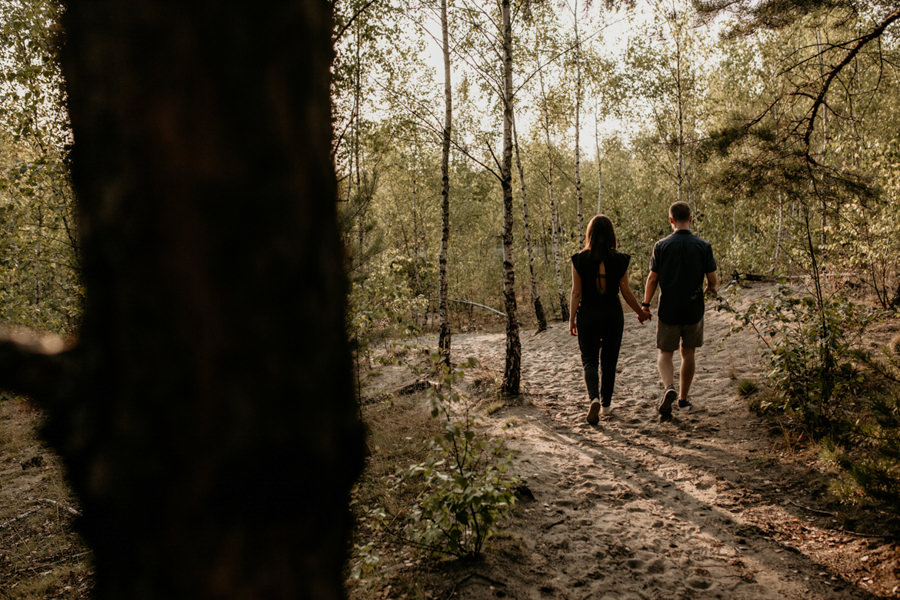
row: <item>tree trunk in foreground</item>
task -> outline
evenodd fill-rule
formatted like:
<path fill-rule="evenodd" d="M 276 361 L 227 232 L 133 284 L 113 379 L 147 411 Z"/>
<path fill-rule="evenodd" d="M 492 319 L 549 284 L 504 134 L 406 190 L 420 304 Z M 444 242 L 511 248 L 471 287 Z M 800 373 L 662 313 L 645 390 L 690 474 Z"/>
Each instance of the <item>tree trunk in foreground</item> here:
<path fill-rule="evenodd" d="M 503 229 L 503 289 L 507 316 L 506 335 L 506 353 L 502 392 L 507 395 L 514 396 L 519 394 L 520 388 L 521 346 L 519 334 L 513 253 L 512 143 L 513 109 L 512 64 L 512 40 L 510 0 L 501 0 L 501 14 L 503 51 L 503 148 L 501 170 L 501 184 L 504 208 Z"/>
<path fill-rule="evenodd" d="M 46 344 L 26 346 L 8 338 L 0 346 L 0 383 L 42 399 L 49 415 L 45 434 L 61 455 L 83 511 L 80 527 L 95 556 L 97 599 L 206 598 L 342 598 L 342 572 L 349 530 L 348 491 L 361 466 L 362 432 L 356 418 L 344 318 L 344 279 L 334 205 L 336 186 L 330 154 L 329 68 L 332 54 L 330 3 L 315 0 L 283 1 L 260 7 L 242 2 L 218 3 L 213 11 L 203 3 L 71 1 L 65 16 L 67 40 L 63 58 L 74 137 L 73 180 L 79 201 L 86 297 L 78 347 L 54 356 Z M 5 367 L 18 363 L 28 366 L 13 380 Z"/>

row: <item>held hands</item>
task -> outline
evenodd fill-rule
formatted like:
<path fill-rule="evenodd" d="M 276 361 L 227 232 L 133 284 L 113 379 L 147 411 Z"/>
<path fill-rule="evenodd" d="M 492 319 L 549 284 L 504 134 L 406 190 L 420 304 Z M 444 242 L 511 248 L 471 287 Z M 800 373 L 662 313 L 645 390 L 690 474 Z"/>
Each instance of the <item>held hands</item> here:
<path fill-rule="evenodd" d="M 652 315 L 648 309 L 642 308 L 640 312 L 637 313 L 638 322 L 642 325 L 646 321 L 652 320 Z"/>
<path fill-rule="evenodd" d="M 577 329 L 576 324 L 574 320 L 570 320 L 569 327 L 569 331 L 571 336 L 577 336 Z"/>

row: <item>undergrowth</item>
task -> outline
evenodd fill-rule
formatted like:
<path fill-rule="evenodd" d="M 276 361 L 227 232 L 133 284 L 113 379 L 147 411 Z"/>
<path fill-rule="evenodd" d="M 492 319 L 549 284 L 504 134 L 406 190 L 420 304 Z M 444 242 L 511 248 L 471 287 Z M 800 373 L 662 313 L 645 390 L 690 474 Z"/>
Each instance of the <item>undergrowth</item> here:
<path fill-rule="evenodd" d="M 749 394 L 751 386 L 745 383 L 741 393 L 750 397 L 751 407 L 769 419 L 774 428 L 780 431 L 789 445 L 801 443 L 819 447 L 822 459 L 835 468 L 835 478 L 831 489 L 837 498 L 848 504 L 887 511 L 895 529 L 900 529 L 900 335 L 878 354 L 865 350 L 862 343 L 873 324 L 891 313 L 855 303 L 839 294 L 818 300 L 814 297 L 797 293 L 787 286 L 779 285 L 766 297 L 752 303 L 742 311 L 733 311 L 737 320 L 734 331 L 752 329 L 764 343 L 765 387 L 759 394 Z"/>
<path fill-rule="evenodd" d="M 429 377 L 428 391 L 406 395 L 366 406 L 364 415 L 369 433 L 370 454 L 365 471 L 352 495 L 351 506 L 358 521 L 347 578 L 351 597 L 374 597 L 391 585 L 391 594 L 401 592 L 412 597 L 423 594 L 422 582 L 415 579 L 416 566 L 439 558 L 473 559 L 482 553 L 515 503 L 515 490 L 521 481 L 509 472 L 511 461 L 501 442 L 487 438 L 478 428 L 475 407 L 477 401 L 462 391 L 463 368 L 447 369 L 435 354 L 422 364 L 409 365 L 416 378 Z M 464 366 L 468 369 L 476 366 L 471 362 Z"/>

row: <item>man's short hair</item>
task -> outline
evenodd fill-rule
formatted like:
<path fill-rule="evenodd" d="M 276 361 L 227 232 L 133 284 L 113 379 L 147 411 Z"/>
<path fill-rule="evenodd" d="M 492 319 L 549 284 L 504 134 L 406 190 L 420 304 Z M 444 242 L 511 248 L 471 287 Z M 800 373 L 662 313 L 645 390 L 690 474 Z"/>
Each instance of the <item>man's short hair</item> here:
<path fill-rule="evenodd" d="M 691 209 L 689 204 L 683 201 L 679 201 L 672 204 L 669 209 L 669 216 L 676 222 L 683 222 L 688 221 L 691 217 Z"/>

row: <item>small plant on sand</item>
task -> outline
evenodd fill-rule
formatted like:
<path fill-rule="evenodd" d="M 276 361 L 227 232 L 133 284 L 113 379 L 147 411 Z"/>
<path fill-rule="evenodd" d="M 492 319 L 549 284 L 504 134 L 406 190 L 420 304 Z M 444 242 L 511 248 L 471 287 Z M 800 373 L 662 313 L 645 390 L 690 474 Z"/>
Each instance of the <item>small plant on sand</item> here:
<path fill-rule="evenodd" d="M 441 371 L 441 383 L 432 393 L 432 416 L 443 421 L 443 432 L 430 442 L 426 460 L 410 466 L 404 478 L 422 485 L 418 501 L 411 513 L 407 534 L 416 545 L 436 554 L 470 558 L 478 556 L 489 538 L 495 533 L 499 520 L 509 512 L 515 501 L 515 489 L 520 480 L 508 473 L 511 462 L 500 441 L 488 442 L 477 435 L 471 405 L 462 398 L 453 386 L 462 376 L 462 369 L 452 370 L 441 364 L 435 356 L 436 367 Z"/>
<path fill-rule="evenodd" d="M 744 378 L 740 380 L 737 385 L 737 390 L 739 394 L 743 397 L 748 397 L 756 393 L 759 389 L 758 385 L 753 380 Z"/>

